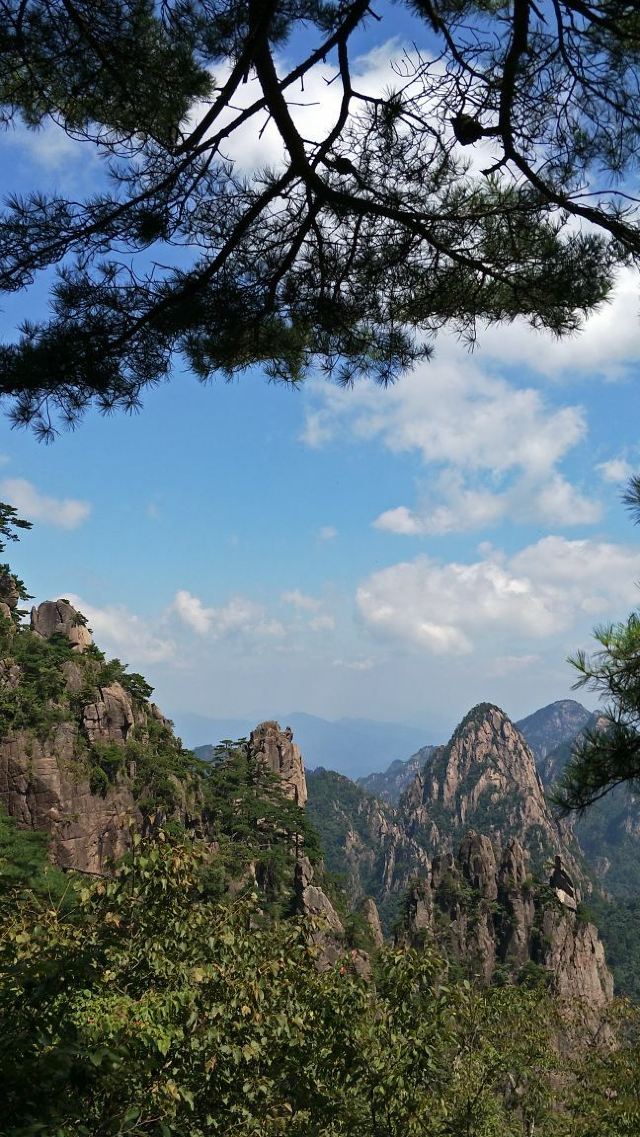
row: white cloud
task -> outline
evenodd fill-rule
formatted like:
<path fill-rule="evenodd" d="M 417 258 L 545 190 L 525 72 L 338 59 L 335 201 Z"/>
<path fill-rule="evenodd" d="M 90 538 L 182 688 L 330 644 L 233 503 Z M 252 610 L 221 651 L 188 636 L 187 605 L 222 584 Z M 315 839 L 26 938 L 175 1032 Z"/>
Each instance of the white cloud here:
<path fill-rule="evenodd" d="M 313 445 L 320 445 L 345 434 L 355 440 L 378 441 L 392 453 L 416 453 L 431 472 L 427 491 L 413 508 L 402 503 L 380 514 L 373 523 L 378 529 L 409 536 L 461 532 L 494 525 L 508 517 L 533 523 L 579 525 L 592 524 L 602 516 L 601 503 L 586 496 L 557 469 L 567 454 L 587 437 L 586 413 L 580 405 L 555 406 L 533 386 L 518 386 L 479 367 L 476 362 L 458 348 L 416 368 L 385 393 L 367 382 L 348 392 L 326 385 L 315 387 L 311 415 Z"/>
<path fill-rule="evenodd" d="M 155 663 L 176 659 L 176 648 L 173 642 L 141 617 L 132 612 L 125 605 L 115 604 L 99 607 L 72 593 L 64 593 L 65 598 L 86 617 L 99 647 L 119 656 L 126 663 Z"/>
<path fill-rule="evenodd" d="M 359 659 L 354 659 L 350 660 L 338 659 L 333 660 L 332 666 L 338 668 L 342 668 L 356 672 L 365 672 L 370 670 L 375 667 L 375 660 L 371 658 L 363 658 Z"/>
<path fill-rule="evenodd" d="M 325 61 L 313 68 L 305 75 L 303 88 L 299 83 L 288 89 L 289 111 L 301 135 L 306 139 L 320 141 L 327 135 L 339 116 L 342 98 L 341 84 L 333 81 L 338 73 L 335 64 Z M 224 155 L 236 163 L 237 170 L 249 172 L 267 167 L 274 168 L 282 163 L 284 155 L 282 138 L 272 118 L 264 111 L 233 132 L 226 142 Z M 402 55 L 403 45 L 399 39 L 391 39 L 369 52 L 350 61 L 352 83 L 357 90 L 366 95 L 380 95 L 386 87 L 397 87 L 399 81 L 393 70 L 393 59 Z M 223 111 L 216 121 L 215 130 L 227 125 L 236 117 L 237 111 L 247 107 L 263 94 L 254 76 L 237 91 L 233 102 L 234 110 Z M 291 64 L 283 55 L 275 60 L 279 75 L 284 76 L 291 70 Z M 216 71 L 216 85 L 221 86 L 229 74 L 229 68 L 219 67 Z M 194 124 L 208 108 L 203 104 L 191 113 Z"/>
<path fill-rule="evenodd" d="M 596 465 L 596 469 L 604 481 L 610 483 L 620 483 L 625 481 L 630 478 L 634 471 L 630 463 L 625 458 L 617 457 Z"/>
<path fill-rule="evenodd" d="M 338 536 L 338 530 L 333 526 L 327 525 L 320 528 L 318 532 L 318 538 L 322 541 L 330 541 L 334 539 Z"/>
<path fill-rule="evenodd" d="M 596 523 L 602 517 L 602 507 L 600 503 L 586 497 L 574 486 L 557 472 L 538 489 L 534 490 L 523 505 L 525 511 L 523 515 L 534 521 L 538 520 L 550 525 L 583 525 Z"/>
<path fill-rule="evenodd" d="M 561 537 L 546 537 L 509 558 L 489 549 L 481 560 L 468 564 L 453 562 L 443 564 L 424 556 L 373 573 L 357 590 L 356 605 L 367 627 L 384 637 L 434 654 L 451 655 L 468 654 L 477 646 L 487 647 L 487 637 L 508 642 L 547 639 L 581 621 L 626 615 L 627 607 L 637 601 L 636 579 L 640 571 L 640 551 L 625 546 L 587 540 L 571 541 Z"/>
<path fill-rule="evenodd" d="M 431 507 L 425 503 L 418 513 L 403 506 L 384 512 L 374 522 L 374 527 L 402 535 L 437 535 L 479 528 L 499 521 L 509 509 L 510 497 L 505 493 L 493 493 L 489 490 L 477 490 L 465 489 L 461 478 L 452 473 L 438 478 L 437 485 L 446 502 Z"/>
<path fill-rule="evenodd" d="M 332 425 L 326 416 L 319 412 L 308 411 L 305 416 L 305 425 L 300 437 L 301 441 L 313 449 L 319 449 L 327 443 L 333 438 L 334 432 Z"/>
<path fill-rule="evenodd" d="M 281 594 L 281 601 L 303 611 L 317 611 L 321 606 L 321 602 L 315 598 L 303 593 L 298 589 L 286 591 Z"/>
<path fill-rule="evenodd" d="M 310 620 L 308 625 L 311 630 L 315 632 L 332 631 L 335 627 L 335 621 L 334 617 L 328 614 L 323 614 L 315 617 Z"/>
<path fill-rule="evenodd" d="M 479 350 L 483 357 L 488 356 L 505 365 L 525 365 L 533 371 L 546 376 L 600 375 L 610 380 L 616 380 L 628 373 L 630 365 L 636 365 L 640 355 L 640 306 L 638 292 L 638 273 L 634 268 L 626 268 L 619 271 L 616 285 L 609 302 L 603 305 L 586 320 L 581 331 L 568 337 L 557 338 L 546 332 L 532 329 L 521 320 L 487 329 L 479 335 Z"/>
<path fill-rule="evenodd" d="M 41 494 L 31 482 L 21 478 L 4 479 L 0 485 L 0 492 L 5 499 L 29 520 L 39 522 L 68 530 L 75 529 L 87 519 L 91 511 L 91 505 L 84 501 L 70 498 L 60 499 Z"/>
<path fill-rule="evenodd" d="M 603 516 L 601 503 L 585 496 L 559 473 L 555 473 L 540 484 L 530 479 L 520 479 L 507 491 L 501 493 L 465 488 L 460 477 L 447 475 L 436 480 L 445 502 L 431 506 L 424 504 L 416 512 L 403 506 L 384 512 L 372 522 L 376 528 L 402 535 L 440 535 L 481 529 L 499 522 L 510 515 L 526 521 L 548 525 L 583 525 L 596 523 Z"/>
<path fill-rule="evenodd" d="M 205 635 L 209 632 L 215 613 L 215 609 L 205 607 L 200 599 L 192 594 L 187 590 L 178 590 L 174 597 L 173 606 L 180 619 L 189 627 L 199 635 Z"/>
<path fill-rule="evenodd" d="M 59 172 L 64 173 L 68 172 L 70 166 L 87 168 L 87 163 L 97 165 L 97 155 L 93 146 L 74 140 L 61 128 L 50 122 L 37 129 L 30 129 L 19 123 L 3 134 L 3 143 L 12 147 L 24 154 L 33 162 L 49 173 Z"/>
<path fill-rule="evenodd" d="M 263 607 L 248 598 L 238 595 L 231 598 L 224 605 L 217 607 L 206 607 L 200 599 L 187 590 L 179 590 L 174 597 L 172 608 L 182 622 L 199 635 L 215 640 L 234 635 L 248 635 L 254 637 L 279 637 L 285 634 L 285 628 L 279 621 L 268 617 Z"/>
<path fill-rule="evenodd" d="M 441 463 L 467 471 L 490 471 L 498 476 L 517 470 L 532 476 L 545 476 L 586 434 L 585 410 L 578 405 L 555 408 L 547 405 L 540 391 L 532 387 L 518 387 L 480 369 L 470 357 L 454 358 L 441 357 L 416 367 L 384 393 L 372 383 L 364 382 L 349 391 L 326 384 L 316 386 L 315 393 L 321 409 L 311 410 L 315 435 L 326 441 L 345 431 L 359 439 L 380 440 L 387 449 L 395 453 L 418 452 L 425 463 Z"/>

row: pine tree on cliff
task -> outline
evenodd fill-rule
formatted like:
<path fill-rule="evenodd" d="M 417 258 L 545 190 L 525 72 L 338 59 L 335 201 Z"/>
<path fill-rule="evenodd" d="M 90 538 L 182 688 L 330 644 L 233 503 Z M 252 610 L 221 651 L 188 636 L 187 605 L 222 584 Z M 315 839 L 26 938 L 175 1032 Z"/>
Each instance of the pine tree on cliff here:
<path fill-rule="evenodd" d="M 584 687 L 597 692 L 607 701 L 596 727 L 580 736 L 555 793 L 555 799 L 564 811 L 583 811 L 618 785 L 626 783 L 636 790 L 640 788 L 640 610 L 634 610 L 625 621 L 596 628 L 593 634 L 600 647 L 592 656 L 580 650 L 570 661 L 580 675 L 574 687 Z M 640 523 L 640 475 L 632 478 L 623 499 L 630 509 L 636 523 Z"/>
<path fill-rule="evenodd" d="M 105 409 L 138 406 L 144 388 L 168 378 L 176 354 L 203 380 L 260 364 L 269 376 L 296 383 L 317 362 L 343 384 L 364 373 L 385 385 L 416 359 L 430 354 L 432 337 L 444 324 L 473 340 L 477 321 L 508 321 L 519 315 L 559 333 L 574 329 L 611 288 L 615 266 L 640 255 L 639 208 L 631 176 L 640 134 L 637 64 L 640 47 L 640 19 L 635 3 L 558 0 L 547 12 L 528 0 L 493 5 L 470 0 L 401 0 L 414 19 L 416 44 L 389 68 L 393 80 L 375 96 L 362 89 L 356 57 L 362 32 L 379 26 L 381 41 L 398 32 L 392 4 L 374 12 L 367 0 L 269 0 L 151 4 L 150 0 L 0 0 L 0 119 L 63 132 L 103 160 L 96 190 L 87 197 L 40 189 L 9 199 L 0 221 L 0 291 L 29 290 L 41 273 L 57 269 L 51 288 L 52 316 L 40 322 L 26 321 L 17 340 L 0 346 L 0 391 L 14 420 L 50 434 L 58 420 L 74 423 L 90 403 Z M 257 140 L 268 127 L 271 149 L 246 168 L 246 137 Z M 312 85 L 319 80 L 325 97 L 321 112 L 301 123 L 299 106 L 313 103 Z M 470 173 L 466 149 L 480 146 L 485 169 Z"/>

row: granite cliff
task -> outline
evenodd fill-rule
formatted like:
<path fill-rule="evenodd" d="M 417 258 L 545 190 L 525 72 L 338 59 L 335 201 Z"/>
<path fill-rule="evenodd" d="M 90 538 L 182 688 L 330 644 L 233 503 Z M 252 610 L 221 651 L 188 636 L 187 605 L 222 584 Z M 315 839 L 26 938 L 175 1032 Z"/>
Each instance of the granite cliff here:
<path fill-rule="evenodd" d="M 447 745 L 436 750 L 401 798 L 400 813 L 404 829 L 427 850 L 434 853 L 453 848 L 467 829 L 475 829 L 504 844 L 512 837 L 517 837 L 529 854 L 534 868 L 541 869 L 557 855 L 561 855 L 577 879 L 588 884 L 586 875 L 579 862 L 580 854 L 569 826 L 558 821 L 552 813 L 531 751 L 521 733 L 501 709 L 491 704 L 480 704 L 469 712 L 456 729 Z"/>
<path fill-rule="evenodd" d="M 434 857 L 430 872 L 411 886 L 407 898 L 405 919 L 398 934 L 400 940 L 416 946 L 431 938 L 468 974 L 484 983 L 509 981 L 549 983 L 561 996 L 579 998 L 592 1008 L 603 1007 L 613 996 L 613 981 L 606 964 L 604 950 L 595 926 L 583 919 L 579 910 L 576 889 L 559 855 L 547 883 L 532 876 L 528 856 L 518 839 L 512 837 L 503 848 L 491 842 L 487 836 L 471 831 L 465 836 L 457 854 L 447 853 Z"/>
<path fill-rule="evenodd" d="M 16 627 L 5 618 L 0 626 L 0 804 L 22 826 L 50 833 L 52 860 L 62 867 L 89 872 L 102 872 L 108 859 L 121 855 L 127 847 L 129 822 L 141 825 L 144 804 L 187 815 L 195 804 L 189 771 L 190 761 L 158 707 L 147 698 L 151 690 L 138 675 L 128 675 L 118 661 L 108 662 L 94 645 L 85 620 L 66 600 L 44 603 L 32 610 L 30 629 Z"/>

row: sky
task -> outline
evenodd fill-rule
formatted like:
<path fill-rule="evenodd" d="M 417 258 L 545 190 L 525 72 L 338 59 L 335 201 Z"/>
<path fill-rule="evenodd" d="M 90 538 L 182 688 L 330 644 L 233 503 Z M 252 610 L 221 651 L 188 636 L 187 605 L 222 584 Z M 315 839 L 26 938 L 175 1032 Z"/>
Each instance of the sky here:
<path fill-rule="evenodd" d="M 619 500 L 626 480 L 640 465 L 637 424 L 640 329 L 637 277 L 623 270 L 612 298 L 575 336 L 560 342 L 521 323 L 483 330 L 473 353 L 447 333 L 438 338 L 435 355 L 385 391 L 363 382 L 348 392 L 313 377 L 298 391 L 267 383 L 257 369 L 236 382 L 201 385 L 186 371 L 146 396 L 141 414 L 104 418 L 94 414 L 50 445 L 0 423 L 0 497 L 33 522 L 33 530 L 5 553 L 37 601 L 65 596 L 86 614 L 98 645 L 146 675 L 165 714 L 265 718 L 295 710 L 330 717 L 355 716 L 403 722 L 424 728 L 424 743 L 444 741 L 472 704 L 492 700 L 517 719 L 556 699 L 572 697 L 568 654 L 591 644 L 592 626 L 623 618 L 638 602 L 640 535 Z M 98 175 L 94 157 L 52 128 L 34 134 L 20 128 L 2 137 L 2 193 L 35 188 L 90 193 Z M 356 64 L 360 86 L 381 89 L 412 31 L 396 19 L 369 29 Z M 39 282 L 31 292 L 6 298 L 0 306 L 0 335 L 10 341 L 20 318 L 42 314 L 46 288 Z M 330 60 L 307 84 L 308 107 L 297 108 L 300 117 L 330 120 L 338 87 L 328 87 Z M 260 141 L 242 137 L 236 157 L 247 167 L 278 148 L 268 130 Z"/>

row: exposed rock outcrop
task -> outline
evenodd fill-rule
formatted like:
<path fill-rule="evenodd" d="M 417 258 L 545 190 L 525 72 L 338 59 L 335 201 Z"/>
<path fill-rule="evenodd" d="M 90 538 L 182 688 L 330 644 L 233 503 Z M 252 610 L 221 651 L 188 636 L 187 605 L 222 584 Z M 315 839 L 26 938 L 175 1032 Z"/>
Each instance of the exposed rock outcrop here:
<path fill-rule="evenodd" d="M 321 971 L 333 965 L 344 954 L 344 926 L 329 898 L 316 881 L 313 868 L 308 858 L 303 856 L 296 861 L 294 880 L 294 888 L 297 912 L 313 920 L 317 924 L 311 940 L 317 949 L 317 965 Z"/>
<path fill-rule="evenodd" d="M 470 712 L 456 729 L 449 743 L 436 752 L 405 793 L 400 806 L 401 821 L 409 834 L 431 853 L 453 848 L 464 832 L 471 828 L 487 834 L 502 845 L 515 835 L 531 855 L 533 866 L 542 870 L 557 855 L 561 856 L 575 878 L 583 882 L 585 877 L 576 860 L 577 851 L 570 828 L 556 820 L 549 807 L 533 756 L 522 735 L 501 709 L 490 704 L 481 704 Z"/>
<path fill-rule="evenodd" d="M 430 861 L 426 851 L 405 829 L 397 812 L 393 807 L 374 798 L 342 775 L 321 768 L 310 772 L 308 778 L 309 794 L 308 811 L 310 818 L 323 837 L 328 868 L 343 877 L 347 894 L 352 905 L 356 906 L 367 896 L 373 897 L 378 905 L 383 925 L 390 926 L 399 899 L 412 877 L 428 871 Z"/>
<path fill-rule="evenodd" d="M 93 641 L 84 617 L 66 599 L 60 599 L 56 601 L 46 601 L 31 609 L 31 630 L 37 635 L 44 639 L 49 639 L 55 634 L 65 635 L 74 649 L 79 652 L 83 652 Z"/>
<path fill-rule="evenodd" d="M 445 953 L 485 984 L 500 979 L 527 980 L 546 977 L 560 995 L 582 999 L 592 1008 L 603 1007 L 612 997 L 613 985 L 596 928 L 576 915 L 575 886 L 559 857 L 548 887 L 531 877 L 528 857 L 521 844 L 513 837 L 504 848 L 495 847 L 486 836 L 474 832 L 467 834 L 456 857 L 451 852 L 435 858 L 430 875 L 414 884 L 408 897 L 405 927 L 401 937 L 416 945 L 432 937 Z"/>
<path fill-rule="evenodd" d="M 6 568 L 0 568 L 0 616 L 11 621 L 14 617 L 14 612 L 20 600 L 20 593 L 17 586 L 16 579 Z"/>
<path fill-rule="evenodd" d="M 84 707 L 83 714 L 83 727 L 89 742 L 111 742 L 123 745 L 135 723 L 134 707 L 131 698 L 119 682 L 99 689 L 98 698 Z"/>
<path fill-rule="evenodd" d="M 308 858 L 302 857 L 296 862 L 295 873 L 295 889 L 298 908 L 302 914 L 320 920 L 335 935 L 342 936 L 344 932 L 344 926 L 327 895 L 314 881 L 314 870 Z"/>
<path fill-rule="evenodd" d="M 276 721 L 266 721 L 256 727 L 251 733 L 249 740 L 249 754 L 262 760 L 275 774 L 279 775 L 288 794 L 301 808 L 305 806 L 307 799 L 307 790 L 304 767 L 300 750 L 293 740 L 293 735 L 289 726 L 283 731 Z"/>
<path fill-rule="evenodd" d="M 128 846 L 128 820 L 141 821 L 130 786 L 125 783 L 113 785 L 104 796 L 91 792 L 89 777 L 80 757 L 82 752 L 79 733 L 75 723 L 62 722 L 55 727 L 46 740 L 39 740 L 32 732 L 20 731 L 3 740 L 0 746 L 0 801 L 10 815 L 25 827 L 47 832 L 51 835 L 50 856 L 61 867 L 95 873 L 103 871 L 107 861 L 124 853 Z"/>
<path fill-rule="evenodd" d="M 130 838 L 130 823 L 143 824 L 138 802 L 145 785 L 138 784 L 136 758 L 148 745 L 152 734 L 179 756 L 180 746 L 158 708 L 144 697 L 135 697 L 119 681 L 100 682 L 101 675 L 109 675 L 109 664 L 84 652 L 92 641 L 83 617 L 65 600 L 44 603 L 33 609 L 30 631 L 18 629 L 12 634 L 22 638 L 20 662 L 11 656 L 16 640 L 9 640 L 0 663 L 0 687 L 10 693 L 21 713 L 12 719 L 11 701 L 6 705 L 0 737 L 0 805 L 23 826 L 50 834 L 50 857 L 57 865 L 90 873 L 102 873 L 109 862 L 126 852 Z M 29 635 L 46 640 L 59 633 L 69 640 L 73 656 L 61 659 L 58 654 L 45 661 L 37 651 L 29 664 Z M 176 808 L 186 810 L 188 793 L 167 771 L 166 778 L 175 790 Z M 100 763 L 102 753 L 111 764 L 108 774 Z M 137 749 L 125 748 L 134 735 Z M 59 668 L 59 683 L 50 677 Z"/>
<path fill-rule="evenodd" d="M 377 906 L 371 897 L 366 897 L 360 906 L 359 910 L 368 928 L 372 944 L 374 948 L 380 947 L 384 941 L 384 937 L 379 914 Z"/>

